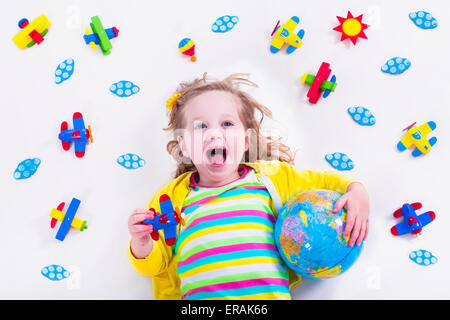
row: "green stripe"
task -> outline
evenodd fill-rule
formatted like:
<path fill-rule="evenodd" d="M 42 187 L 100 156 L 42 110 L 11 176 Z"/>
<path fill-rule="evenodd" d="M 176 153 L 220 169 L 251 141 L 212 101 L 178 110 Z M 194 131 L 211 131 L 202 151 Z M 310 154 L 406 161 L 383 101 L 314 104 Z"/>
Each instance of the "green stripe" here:
<path fill-rule="evenodd" d="M 191 197 L 186 198 L 185 202 L 184 202 L 183 206 L 186 206 L 194 202 L 207 197 L 214 196 L 218 195 L 230 189 L 239 188 L 245 186 L 259 186 L 264 185 L 259 182 L 245 182 L 240 184 L 234 185 L 229 185 L 219 188 L 215 188 L 209 191 L 203 192 L 199 193 L 201 194 L 195 194 L 198 192 L 193 192 L 195 195 Z"/>
<path fill-rule="evenodd" d="M 177 261 L 183 261 L 192 255 L 205 250 L 218 247 L 229 245 L 239 244 L 252 243 L 267 243 L 275 245 L 273 238 L 269 238 L 260 236 L 249 236 L 247 237 L 241 237 L 237 238 L 235 237 L 228 239 L 215 240 L 205 243 L 200 244 L 192 248 L 185 252 L 181 256 L 177 257 Z"/>
<path fill-rule="evenodd" d="M 269 278 L 273 278 L 288 279 L 288 273 L 275 271 L 273 272 L 255 272 L 239 274 L 235 274 L 202 280 L 197 281 L 188 283 L 181 288 L 183 296 L 189 290 L 191 290 L 200 287 L 222 283 L 239 281 L 253 279 Z"/>

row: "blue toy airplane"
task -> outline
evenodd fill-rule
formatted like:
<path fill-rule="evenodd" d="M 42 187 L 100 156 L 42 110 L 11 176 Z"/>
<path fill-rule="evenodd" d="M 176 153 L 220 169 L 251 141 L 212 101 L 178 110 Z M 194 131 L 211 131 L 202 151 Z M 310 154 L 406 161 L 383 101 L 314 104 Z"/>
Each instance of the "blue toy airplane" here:
<path fill-rule="evenodd" d="M 407 233 L 418 234 L 422 231 L 422 228 L 434 220 L 436 216 L 433 211 L 429 211 L 424 213 L 418 216 L 415 211 L 422 207 L 422 203 L 413 203 L 411 204 L 405 203 L 400 209 L 396 210 L 393 214 L 395 218 L 404 217 L 404 221 L 396 225 L 391 228 L 391 233 L 396 236 L 402 235 Z"/>
<path fill-rule="evenodd" d="M 78 229 L 81 231 L 87 229 L 87 225 L 86 221 L 81 220 L 75 217 L 77 211 L 81 201 L 73 197 L 65 214 L 63 211 L 65 204 L 64 202 L 60 203 L 57 209 L 52 209 L 50 216 L 52 217 L 51 224 L 51 228 L 54 228 L 57 222 L 58 221 L 62 221 L 55 238 L 63 242 L 70 228 L 73 227 Z"/>
<path fill-rule="evenodd" d="M 272 36 L 275 32 L 274 38 L 271 43 L 270 49 L 272 53 L 277 53 L 282 47 L 285 43 L 289 45 L 286 51 L 289 55 L 302 45 L 302 40 L 304 36 L 305 31 L 301 28 L 297 34 L 294 33 L 294 30 L 297 26 L 299 22 L 299 18 L 296 16 L 292 16 L 286 23 L 281 26 L 276 25 L 275 29 L 272 33 Z"/>
<path fill-rule="evenodd" d="M 61 127 L 61 131 L 58 137 L 62 142 L 63 149 L 67 151 L 70 149 L 70 143 L 74 142 L 75 153 L 78 158 L 84 157 L 86 145 L 89 139 L 92 144 L 93 140 L 92 133 L 90 125 L 86 130 L 82 115 L 79 111 L 73 114 L 73 130 L 68 130 L 68 125 L 66 121 L 62 122 Z"/>
<path fill-rule="evenodd" d="M 156 241 L 159 239 L 159 235 L 158 230 L 164 230 L 164 235 L 165 241 L 167 245 L 171 246 L 175 244 L 177 236 L 177 232 L 176 227 L 179 222 L 181 222 L 183 226 L 185 223 L 183 218 L 182 218 L 178 208 L 174 209 L 170 197 L 166 194 L 161 195 L 159 200 L 160 204 L 161 214 L 157 213 L 153 208 L 149 209 L 154 212 L 154 219 L 145 219 L 144 223 L 148 225 L 150 224 L 153 225 L 153 230 L 151 234 L 152 239 Z"/>

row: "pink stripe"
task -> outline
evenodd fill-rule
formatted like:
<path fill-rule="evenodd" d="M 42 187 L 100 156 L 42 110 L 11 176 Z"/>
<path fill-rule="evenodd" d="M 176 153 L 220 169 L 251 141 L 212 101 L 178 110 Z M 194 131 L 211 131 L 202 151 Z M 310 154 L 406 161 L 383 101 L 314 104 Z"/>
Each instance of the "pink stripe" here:
<path fill-rule="evenodd" d="M 273 244 L 265 243 L 247 243 L 243 244 L 238 244 L 230 245 L 207 249 L 199 252 L 191 256 L 183 261 L 179 261 L 177 267 L 180 267 L 194 262 L 197 260 L 202 258 L 219 254 L 249 250 L 268 250 L 277 251 L 277 248 Z"/>
<path fill-rule="evenodd" d="M 182 212 L 188 208 L 194 206 L 201 205 L 205 203 L 206 203 L 212 199 L 220 195 L 212 195 L 214 196 L 207 197 L 194 202 L 182 208 Z M 255 185 L 257 186 L 253 186 L 249 185 L 251 186 L 243 186 L 239 188 L 241 188 L 251 190 L 267 190 L 265 186 L 261 186 Z M 229 190 L 226 191 L 228 191 L 236 189 L 238 187 L 236 187 Z"/>
<path fill-rule="evenodd" d="M 287 286 L 289 285 L 288 280 L 284 279 L 274 278 L 263 278 L 261 279 L 255 279 L 245 280 L 233 282 L 229 282 L 218 284 L 205 286 L 193 289 L 188 291 L 184 296 L 185 297 L 192 295 L 199 292 L 210 292 L 222 290 L 226 290 L 243 288 L 250 287 L 265 285 L 276 285 Z"/>
<path fill-rule="evenodd" d="M 198 224 L 203 222 L 232 217 L 251 216 L 255 216 L 265 218 L 269 220 L 273 223 L 275 223 L 276 219 L 274 215 L 258 210 L 233 210 L 235 211 L 231 211 L 222 213 L 212 214 L 201 218 L 195 219 L 195 221 L 186 228 L 183 230 L 187 230 L 192 227 Z"/>
<path fill-rule="evenodd" d="M 194 202 L 182 208 L 182 212 L 183 212 L 188 208 L 192 207 L 193 206 L 201 205 L 208 202 L 210 200 L 216 197 L 217 197 L 217 195 L 213 195 Z"/>

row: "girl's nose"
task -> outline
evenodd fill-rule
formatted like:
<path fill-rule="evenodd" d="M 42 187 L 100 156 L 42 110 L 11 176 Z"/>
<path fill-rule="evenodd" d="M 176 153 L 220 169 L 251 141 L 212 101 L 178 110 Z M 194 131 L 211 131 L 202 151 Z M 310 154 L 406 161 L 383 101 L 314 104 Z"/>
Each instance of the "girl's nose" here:
<path fill-rule="evenodd" d="M 220 130 L 216 129 L 210 129 L 204 134 L 206 135 L 205 138 L 206 141 L 221 140 L 223 140 L 223 134 Z"/>

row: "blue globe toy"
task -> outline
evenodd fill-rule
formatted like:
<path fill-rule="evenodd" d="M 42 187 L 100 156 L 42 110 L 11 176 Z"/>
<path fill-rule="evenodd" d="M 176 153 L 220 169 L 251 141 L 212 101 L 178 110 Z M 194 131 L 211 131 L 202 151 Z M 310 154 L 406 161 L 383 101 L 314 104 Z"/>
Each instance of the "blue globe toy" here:
<path fill-rule="evenodd" d="M 275 239 L 280 254 L 287 266 L 301 276 L 314 279 L 324 279 L 338 276 L 350 268 L 358 257 L 363 245 L 350 247 L 343 235 L 346 223 L 346 211 L 343 209 L 337 213 L 332 213 L 335 203 L 341 196 L 338 192 L 327 190 L 315 190 L 298 194 L 286 203 L 279 213 L 275 227 Z"/>

